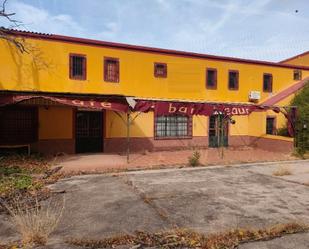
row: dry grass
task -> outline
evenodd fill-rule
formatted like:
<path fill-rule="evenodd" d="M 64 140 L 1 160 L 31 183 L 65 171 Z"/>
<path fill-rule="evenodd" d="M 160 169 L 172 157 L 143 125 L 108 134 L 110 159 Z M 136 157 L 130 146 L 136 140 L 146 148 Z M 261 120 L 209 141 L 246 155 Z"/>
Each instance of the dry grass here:
<path fill-rule="evenodd" d="M 289 223 L 285 224 L 280 224 L 264 229 L 237 229 L 222 233 L 215 234 L 208 236 L 192 231 L 184 229 L 177 229 L 163 232 L 155 233 L 137 232 L 133 235 L 125 235 L 117 236 L 100 240 L 88 239 L 69 239 L 66 243 L 77 246 L 93 248 L 113 248 L 119 246 L 126 246 L 128 247 L 139 246 L 139 248 L 149 247 L 162 248 L 190 248 L 213 249 L 228 249 L 237 248 L 240 244 L 252 241 L 267 240 L 279 237 L 283 235 L 308 231 L 308 226 L 298 223 Z"/>
<path fill-rule="evenodd" d="M 40 203 L 35 196 L 34 201 L 20 197 L 16 197 L 12 203 L 8 204 L 4 204 L 11 216 L 13 222 L 17 230 L 20 234 L 22 238 L 22 243 L 25 245 L 45 245 L 50 234 L 54 231 L 58 224 L 61 218 L 62 214 L 64 210 L 65 198 L 58 196 L 59 198 L 53 197 L 45 201 Z"/>
<path fill-rule="evenodd" d="M 281 176 L 292 175 L 292 171 L 288 168 L 283 166 L 281 166 L 271 174 L 273 174 L 273 176 Z"/>

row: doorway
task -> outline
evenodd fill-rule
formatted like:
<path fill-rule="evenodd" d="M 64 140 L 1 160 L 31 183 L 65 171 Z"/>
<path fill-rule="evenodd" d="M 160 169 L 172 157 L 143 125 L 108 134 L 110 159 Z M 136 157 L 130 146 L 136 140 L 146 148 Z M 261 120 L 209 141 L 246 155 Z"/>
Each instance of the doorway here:
<path fill-rule="evenodd" d="M 90 111 L 77 111 L 76 114 L 76 133 L 75 131 L 76 144 L 75 148 L 77 153 L 88 153 L 103 152 L 103 117 L 102 112 Z"/>
<path fill-rule="evenodd" d="M 209 117 L 209 147 L 217 148 L 222 146 L 227 147 L 228 145 L 228 124 L 227 120 L 224 119 L 224 115 L 219 114 L 217 115 L 213 115 Z"/>

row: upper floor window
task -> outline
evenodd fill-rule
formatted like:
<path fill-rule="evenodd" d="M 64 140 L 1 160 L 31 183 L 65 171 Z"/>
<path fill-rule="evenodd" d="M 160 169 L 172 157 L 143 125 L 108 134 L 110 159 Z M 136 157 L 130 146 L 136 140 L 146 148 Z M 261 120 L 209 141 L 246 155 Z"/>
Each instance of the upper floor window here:
<path fill-rule="evenodd" d="M 302 71 L 298 69 L 295 69 L 293 72 L 293 79 L 296 80 L 301 80 L 302 78 Z"/>
<path fill-rule="evenodd" d="M 176 115 L 172 115 L 174 116 L 159 116 L 155 117 L 155 137 L 158 138 L 187 138 L 192 136 L 192 118 L 188 116 Z"/>
<path fill-rule="evenodd" d="M 206 88 L 209 89 L 216 89 L 217 87 L 217 71 L 216 69 L 208 68 L 206 71 Z"/>
<path fill-rule="evenodd" d="M 167 64 L 165 63 L 154 63 L 154 75 L 155 77 L 166 78 L 167 76 Z"/>
<path fill-rule="evenodd" d="M 119 82 L 119 59 L 115 58 L 106 58 L 108 57 L 104 58 L 104 80 L 108 82 Z"/>
<path fill-rule="evenodd" d="M 229 90 L 238 90 L 239 86 L 239 72 L 235 70 L 230 70 L 229 73 L 228 82 L 228 86 Z"/>
<path fill-rule="evenodd" d="M 84 55 L 74 54 L 70 54 L 70 77 L 71 79 L 82 80 L 86 80 L 86 56 Z"/>
<path fill-rule="evenodd" d="M 266 92 L 272 92 L 273 77 L 272 74 L 266 74 L 266 72 L 263 76 L 263 91 Z"/>

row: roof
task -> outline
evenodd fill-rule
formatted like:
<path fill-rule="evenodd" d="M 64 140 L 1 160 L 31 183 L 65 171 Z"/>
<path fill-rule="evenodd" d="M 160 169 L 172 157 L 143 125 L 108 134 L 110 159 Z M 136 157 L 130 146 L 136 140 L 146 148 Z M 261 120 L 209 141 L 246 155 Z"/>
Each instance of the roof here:
<path fill-rule="evenodd" d="M 309 66 L 300 66 L 296 65 L 284 64 L 273 62 L 257 60 L 253 60 L 231 57 L 213 55 L 182 51 L 150 47 L 133 45 L 128 44 L 111 42 L 89 39 L 66 36 L 51 34 L 9 29 L 6 29 L 6 32 L 11 35 L 19 36 L 27 38 L 38 39 L 42 39 L 62 42 L 66 42 L 79 44 L 92 46 L 96 46 L 126 50 L 144 52 L 162 54 L 166 55 L 179 56 L 200 59 L 206 59 L 223 61 L 259 65 L 277 67 L 297 69 L 309 70 Z"/>
<path fill-rule="evenodd" d="M 281 61 L 278 63 L 284 63 L 297 58 L 302 57 L 308 54 L 309 54 L 309 51 L 305 51 L 307 52 L 304 52 L 300 54 L 294 56 Z"/>

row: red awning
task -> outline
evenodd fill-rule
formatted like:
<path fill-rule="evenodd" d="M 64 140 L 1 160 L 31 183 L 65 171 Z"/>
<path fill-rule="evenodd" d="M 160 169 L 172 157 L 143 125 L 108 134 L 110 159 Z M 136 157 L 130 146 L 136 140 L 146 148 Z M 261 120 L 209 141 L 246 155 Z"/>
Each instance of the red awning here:
<path fill-rule="evenodd" d="M 123 112 L 128 112 L 129 108 L 127 103 L 124 101 L 120 101 L 104 98 L 100 98 L 96 97 L 92 98 L 88 97 L 75 97 L 67 96 L 69 97 L 64 96 L 58 97 L 46 95 L 16 95 L 11 94 L 7 95 L 0 95 L 0 107 L 21 102 L 27 100 L 38 98 L 49 100 L 60 104 L 77 107 L 86 108 L 97 110 L 104 110 L 102 109 Z"/>
<path fill-rule="evenodd" d="M 257 105 L 244 104 L 222 103 L 213 103 L 191 102 L 184 102 L 162 101 L 137 100 L 137 102 L 135 106 L 134 111 L 147 112 L 153 110 L 157 116 L 166 115 L 171 115 L 175 114 L 184 115 L 200 115 L 209 116 L 218 113 L 223 113 L 230 116 L 239 115 L 249 115 L 251 112 L 263 109 L 263 108 Z"/>

